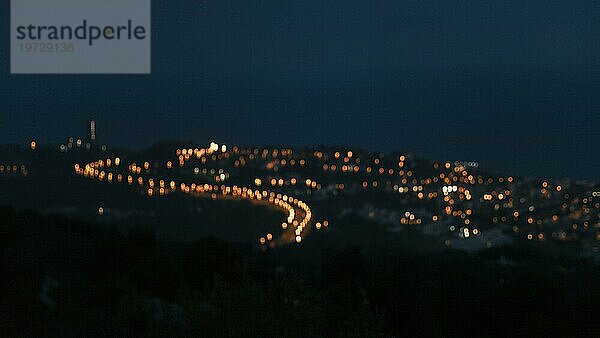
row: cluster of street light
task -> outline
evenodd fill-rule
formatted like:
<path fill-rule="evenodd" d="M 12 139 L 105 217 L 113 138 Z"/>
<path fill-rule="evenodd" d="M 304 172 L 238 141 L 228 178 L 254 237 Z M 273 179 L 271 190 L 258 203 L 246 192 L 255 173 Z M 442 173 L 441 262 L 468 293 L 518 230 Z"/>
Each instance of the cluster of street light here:
<path fill-rule="evenodd" d="M 127 173 L 121 165 L 121 157 L 101 159 L 83 165 L 75 164 L 74 169 L 77 175 L 109 183 L 116 182 L 139 186 L 149 198 L 156 195 L 163 196 L 177 191 L 182 193 L 200 197 L 205 196 L 215 199 L 222 198 L 241 199 L 270 205 L 283 211 L 287 216 L 281 226 L 283 233 L 277 241 L 271 233 L 259 238 L 259 244 L 272 246 L 276 243 L 296 242 L 301 243 L 309 228 L 313 217 L 311 209 L 307 203 L 291 195 L 259 188 L 263 180 L 257 178 L 253 181 L 256 188 L 234 185 L 226 185 L 221 183 L 231 175 L 222 169 L 218 170 L 194 167 L 194 175 L 200 172 L 215 174 L 215 183 L 189 183 L 151 177 L 152 167 L 151 163 L 146 161 L 141 164 L 132 163 L 127 166 Z M 229 158 L 230 156 L 225 145 L 220 146 L 213 142 L 206 148 L 176 149 L 177 163 L 181 169 L 190 161 L 196 160 L 203 164 L 210 160 L 216 161 L 222 158 Z M 328 226 L 328 221 L 316 222 L 317 229 Z M 166 170 L 174 169 L 173 161 L 166 161 Z M 277 180 L 273 186 L 283 186 L 282 182 Z M 235 152 L 239 151 L 237 147 L 233 147 Z M 105 213 L 103 207 L 99 214 Z M 292 179 L 294 185 L 297 179 Z"/>
<path fill-rule="evenodd" d="M 26 165 L 22 164 L 0 164 L 0 174 L 10 175 L 11 174 L 16 175 L 14 174 L 25 176 L 29 175 L 28 174 L 28 170 Z"/>
<path fill-rule="evenodd" d="M 193 184 L 147 178 L 144 174 L 149 174 L 155 167 L 148 162 L 130 165 L 128 174 L 107 175 L 101 168 L 101 164 L 108 165 L 108 160 L 92 163 L 78 169 L 78 173 L 109 181 L 115 180 L 144 186 L 148 195 L 163 195 L 179 190 L 185 193 L 244 199 L 267 203 L 284 211 L 291 220 L 282 223 L 282 228 L 295 236 L 290 241 L 300 242 L 312 219 L 311 209 L 297 198 L 312 197 L 329 202 L 328 198 L 343 195 L 350 197 L 361 192 L 372 193 L 395 193 L 403 202 L 426 203 L 425 216 L 422 209 L 399 217 L 399 223 L 407 225 L 442 222 L 449 225 L 448 229 L 463 239 L 478 237 L 491 226 L 497 224 L 512 227 L 514 233 L 526 239 L 543 241 L 550 237 L 567 241 L 581 231 L 598 227 L 599 191 L 575 192 L 571 184 L 558 184 L 545 181 L 538 188 L 530 182 L 509 176 L 491 177 L 478 173 L 478 162 L 417 162 L 409 155 L 390 155 L 349 150 L 317 150 L 297 151 L 285 148 L 277 149 L 228 147 L 214 143 L 206 148 L 176 149 L 177 160 L 165 162 L 167 170 L 183 169 L 190 161 L 194 161 L 193 173 L 213 180 L 209 183 Z M 259 239 L 260 244 L 268 245 L 277 241 L 273 234 L 269 233 Z M 325 229 L 327 222 L 314 222 L 314 229 Z M 569 223 L 569 227 L 559 231 L 557 225 Z M 549 225 L 555 231 L 546 233 L 543 227 Z M 559 209 L 549 213 L 557 204 Z M 241 182 L 235 180 L 245 176 Z M 228 182 L 245 183 L 235 185 Z"/>

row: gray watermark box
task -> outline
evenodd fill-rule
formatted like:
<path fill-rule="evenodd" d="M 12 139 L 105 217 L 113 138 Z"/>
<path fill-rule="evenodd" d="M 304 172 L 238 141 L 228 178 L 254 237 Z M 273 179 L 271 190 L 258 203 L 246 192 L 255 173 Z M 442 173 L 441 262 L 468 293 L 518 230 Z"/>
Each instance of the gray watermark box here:
<path fill-rule="evenodd" d="M 149 74 L 151 70 L 151 9 L 150 0 L 11 0 L 11 73 L 16 74 Z"/>

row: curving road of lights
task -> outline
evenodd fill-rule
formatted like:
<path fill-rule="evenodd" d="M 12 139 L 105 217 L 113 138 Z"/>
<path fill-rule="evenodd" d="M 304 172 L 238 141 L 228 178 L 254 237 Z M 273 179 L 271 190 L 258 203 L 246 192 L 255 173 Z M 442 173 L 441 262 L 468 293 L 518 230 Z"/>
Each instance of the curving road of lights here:
<path fill-rule="evenodd" d="M 203 184 L 180 182 L 152 177 L 146 177 L 150 167 L 149 162 L 145 162 L 141 165 L 134 163 L 128 164 L 126 173 L 119 157 L 102 159 L 82 165 L 75 163 L 74 170 L 77 175 L 107 183 L 123 183 L 132 186 L 139 186 L 148 197 L 159 196 L 164 196 L 177 191 L 197 197 L 209 197 L 213 199 L 244 199 L 260 204 L 266 204 L 284 211 L 288 216 L 281 225 L 283 232 L 279 238 L 275 239 L 273 234 L 269 233 L 259 238 L 259 243 L 263 246 L 267 245 L 272 246 L 292 242 L 301 243 L 303 238 L 307 234 L 311 224 L 312 215 L 311 208 L 304 202 L 294 197 L 272 191 L 255 189 L 243 186 L 219 184 Z M 209 147 L 200 149 L 177 149 L 178 161 L 180 168 L 193 158 L 206 162 L 206 157 L 219 153 L 227 153 L 226 145 L 220 147 L 212 142 Z M 320 229 L 323 224 L 326 228 L 328 221 L 316 222 L 316 228 Z M 166 167 L 170 170 L 173 166 L 173 161 L 168 161 Z M 220 174 L 221 180 L 224 178 L 224 174 Z"/>

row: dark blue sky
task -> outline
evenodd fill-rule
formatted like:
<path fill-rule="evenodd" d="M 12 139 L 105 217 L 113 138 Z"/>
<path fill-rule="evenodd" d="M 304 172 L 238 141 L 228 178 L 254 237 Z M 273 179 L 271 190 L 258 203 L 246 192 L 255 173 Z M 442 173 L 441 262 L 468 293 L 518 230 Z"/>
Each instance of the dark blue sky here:
<path fill-rule="evenodd" d="M 234 144 L 273 144 L 296 145 L 339 144 L 384 150 L 407 150 L 424 157 L 446 160 L 476 160 L 497 172 L 540 176 L 586 178 L 599 181 L 600 120 L 600 1 L 429 1 L 285 0 L 263 1 L 153 1 L 152 42 L 152 76 L 112 76 L 34 76 L 9 74 L 9 0 L 0 0 L 0 142 L 27 142 L 32 136 L 44 142 L 58 142 L 70 135 L 84 135 L 84 122 L 92 116 L 98 120 L 99 136 L 106 144 L 140 148 L 162 139 L 192 140 L 203 143 L 212 140 Z"/>

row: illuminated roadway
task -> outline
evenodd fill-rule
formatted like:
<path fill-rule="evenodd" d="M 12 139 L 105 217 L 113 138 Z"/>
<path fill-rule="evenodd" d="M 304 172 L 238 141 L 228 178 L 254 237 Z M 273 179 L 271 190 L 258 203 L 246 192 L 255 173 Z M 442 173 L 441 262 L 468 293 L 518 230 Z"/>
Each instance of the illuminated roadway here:
<path fill-rule="evenodd" d="M 241 199 L 251 201 L 257 204 L 267 205 L 284 211 L 287 216 L 281 223 L 282 232 L 277 239 L 270 233 L 259 238 L 259 244 L 273 246 L 279 244 L 294 242 L 300 243 L 310 228 L 312 216 L 311 208 L 304 202 L 292 196 L 267 190 L 243 186 L 219 184 L 184 182 L 178 182 L 164 178 L 148 176 L 150 166 L 149 162 L 145 162 L 141 165 L 130 163 L 125 167 L 119 157 L 99 159 L 99 160 L 82 165 L 76 163 L 74 168 L 77 175 L 107 183 L 122 183 L 141 188 L 148 197 L 159 196 L 164 196 L 177 191 L 186 194 L 197 197 L 208 197 L 212 199 Z M 212 142 L 209 147 L 198 149 L 177 149 L 178 163 L 180 167 L 184 167 L 185 163 L 193 159 L 199 159 L 201 163 L 205 163 L 207 157 L 220 153 L 224 154 L 228 151 L 225 145 L 219 146 Z M 167 169 L 172 169 L 173 161 L 167 161 Z M 321 222 L 316 222 L 317 228 L 321 228 Z M 327 226 L 327 221 L 323 221 L 324 225 Z M 225 175 L 221 174 L 222 181 Z"/>

